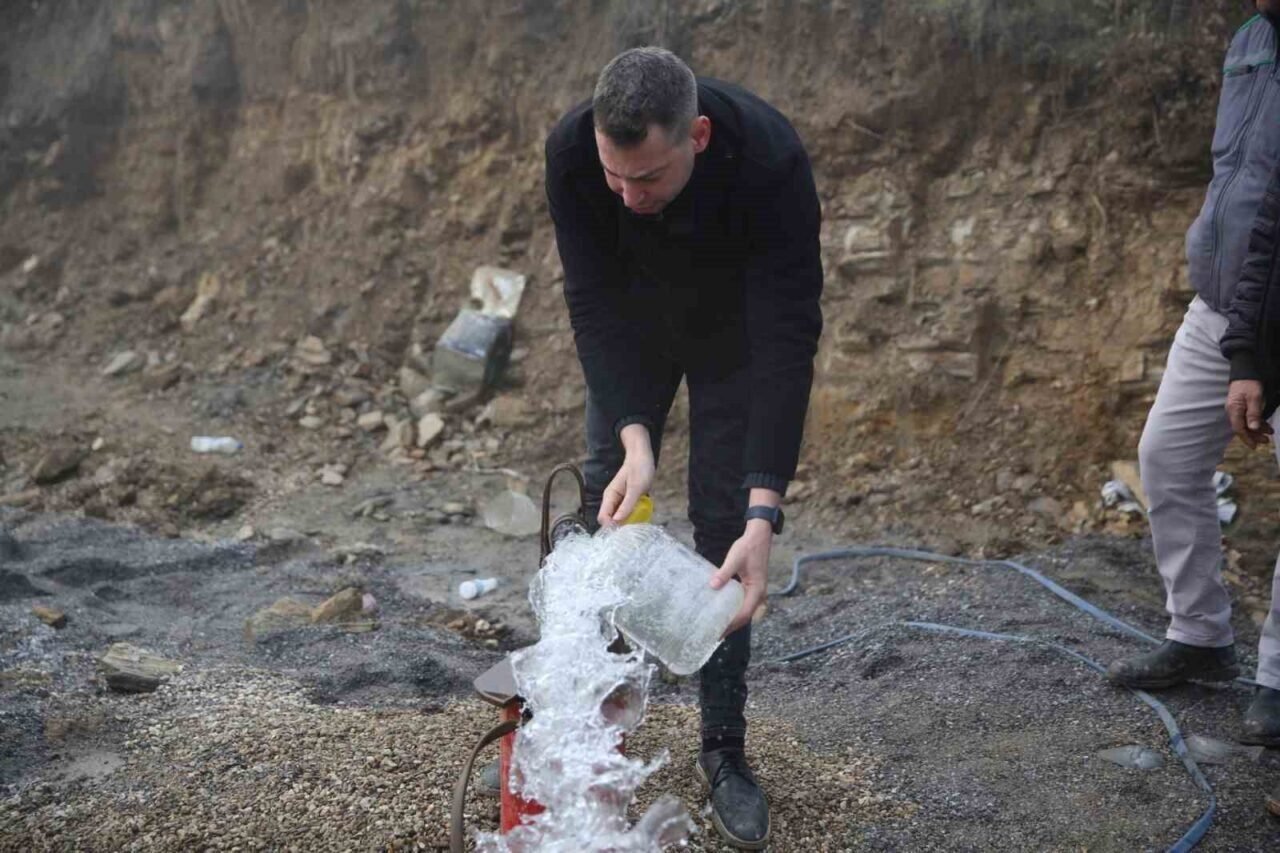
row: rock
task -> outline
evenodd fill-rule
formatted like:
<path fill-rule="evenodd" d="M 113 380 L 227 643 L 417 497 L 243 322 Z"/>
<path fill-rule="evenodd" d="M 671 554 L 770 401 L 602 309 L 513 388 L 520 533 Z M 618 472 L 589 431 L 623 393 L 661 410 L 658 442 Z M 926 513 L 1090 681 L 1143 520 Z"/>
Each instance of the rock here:
<path fill-rule="evenodd" d="M 348 587 L 342 590 L 312 610 L 310 616 L 312 622 L 318 624 L 328 624 L 342 622 L 354 621 L 363 613 L 363 591 L 352 587 Z"/>
<path fill-rule="evenodd" d="M 332 355 L 321 339 L 315 336 L 307 336 L 299 340 L 294 350 L 295 357 L 306 364 L 313 366 L 322 366 L 329 365 L 333 360 Z"/>
<path fill-rule="evenodd" d="M 298 421 L 300 427 L 309 430 L 319 430 L 324 424 L 324 420 L 314 415 L 306 415 Z"/>
<path fill-rule="evenodd" d="M 477 424 L 488 423 L 499 428 L 510 428 L 528 426 L 537 420 L 537 414 L 524 399 L 513 395 L 502 395 L 491 400 L 485 407 L 477 418 Z"/>
<path fill-rule="evenodd" d="M 1030 502 L 1028 508 L 1031 512 L 1051 518 L 1056 520 L 1062 517 L 1064 512 L 1063 506 L 1061 502 L 1051 497 L 1041 497 Z"/>
<path fill-rule="evenodd" d="M 330 466 L 325 466 L 320 473 L 320 479 L 322 484 L 335 487 L 342 485 L 345 481 L 345 475 L 339 470 Z"/>
<path fill-rule="evenodd" d="M 243 525 L 237 532 L 235 536 L 236 540 L 241 542 L 248 541 L 254 538 L 256 534 L 256 531 L 254 527 L 250 525 Z"/>
<path fill-rule="evenodd" d="M 273 542 L 282 544 L 302 541 L 306 539 L 305 535 L 291 528 L 281 527 L 270 529 L 267 534 L 268 539 Z"/>
<path fill-rule="evenodd" d="M 145 364 L 145 360 L 139 353 L 130 350 L 121 352 L 115 355 L 102 370 L 102 375 L 109 377 L 119 376 L 134 372 L 142 368 Z"/>
<path fill-rule="evenodd" d="M 206 273 L 200 277 L 197 287 L 197 295 L 180 317 L 180 325 L 185 332 L 190 333 L 196 329 L 210 307 L 221 293 L 221 282 L 215 274 Z"/>
<path fill-rule="evenodd" d="M 420 449 L 429 447 L 441 437 L 445 427 L 444 421 L 438 414 L 430 413 L 420 419 L 417 429 L 417 445 Z"/>
<path fill-rule="evenodd" d="M 55 483 L 74 473 L 87 455 L 86 451 L 77 445 L 67 442 L 50 447 L 36 464 L 30 474 L 33 481 L 40 485 Z"/>
<path fill-rule="evenodd" d="M 465 504 L 457 502 L 447 502 L 440 507 L 441 511 L 447 515 L 463 516 L 471 514 L 470 510 Z"/>
<path fill-rule="evenodd" d="M 32 607 L 32 613 L 44 623 L 56 629 L 60 629 L 65 627 L 67 623 L 67 618 L 63 612 L 52 608 L 36 605 Z"/>
<path fill-rule="evenodd" d="M 409 366 L 402 366 L 399 371 L 398 378 L 400 390 L 406 399 L 413 400 L 431 388 L 431 384 L 426 376 Z"/>
<path fill-rule="evenodd" d="M 114 643 L 97 661 L 110 688 L 119 692 L 134 693 L 152 692 L 169 677 L 180 672 L 183 665 L 160 657 L 149 651 L 126 643 Z"/>
<path fill-rule="evenodd" d="M 410 403 L 410 409 L 414 416 L 420 419 L 428 414 L 443 412 L 447 395 L 438 389 L 429 388 L 413 398 Z"/>
<path fill-rule="evenodd" d="M 300 601 L 287 597 L 279 599 L 269 607 L 258 611 L 245 621 L 244 636 L 247 642 L 260 641 L 273 633 L 290 630 L 306 626 L 311 623 L 312 608 Z"/>
<path fill-rule="evenodd" d="M 408 420 L 400 420 L 388 417 L 387 422 L 388 434 L 380 447 L 381 452 L 393 452 L 397 450 L 403 450 L 413 446 L 416 434 L 413 422 Z"/>
<path fill-rule="evenodd" d="M 0 495 L 0 507 L 25 507 L 39 500 L 42 492 L 38 489 L 30 489 L 4 495 Z"/>
<path fill-rule="evenodd" d="M 369 400 L 371 396 L 370 390 L 364 383 L 348 380 L 334 392 L 333 399 L 335 404 L 341 407 L 354 407 Z"/>
<path fill-rule="evenodd" d="M 358 416 L 356 422 L 361 429 L 367 432 L 373 432 L 385 427 L 384 418 L 384 413 L 380 410 L 374 410 Z"/>

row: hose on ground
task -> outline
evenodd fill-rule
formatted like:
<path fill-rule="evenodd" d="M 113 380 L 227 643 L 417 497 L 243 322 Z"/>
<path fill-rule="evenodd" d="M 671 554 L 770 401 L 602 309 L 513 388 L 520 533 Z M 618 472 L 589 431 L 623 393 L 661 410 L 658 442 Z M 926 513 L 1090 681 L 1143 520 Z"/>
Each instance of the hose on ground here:
<path fill-rule="evenodd" d="M 920 550 L 873 546 L 852 546 L 845 548 L 802 555 L 794 561 L 790 580 L 774 595 L 789 596 L 799 588 L 801 569 L 809 563 L 827 561 L 878 557 L 951 564 L 980 568 L 1002 568 L 1013 571 L 1032 580 L 1069 604 L 1125 635 L 1153 644 L 1160 641 L 1073 593 L 1034 569 L 1012 560 L 983 560 L 944 555 Z M 937 634 L 1005 642 L 1036 645 L 1056 651 L 1105 676 L 1106 668 L 1089 657 L 1059 644 L 1032 637 L 983 631 L 929 622 L 906 621 L 885 623 L 796 651 L 766 663 L 787 663 L 843 645 L 895 626 Z M 1207 808 L 1170 848 L 1168 853 L 1187 853 L 1200 842 L 1212 824 L 1217 804 L 1213 789 L 1188 751 L 1183 734 L 1172 714 L 1164 704 L 1146 691 L 1130 688 L 1131 692 L 1155 712 L 1168 732 L 1172 747 L 1195 784 L 1210 799 Z M 1254 681 L 1241 677 L 1235 681 L 1252 686 Z"/>

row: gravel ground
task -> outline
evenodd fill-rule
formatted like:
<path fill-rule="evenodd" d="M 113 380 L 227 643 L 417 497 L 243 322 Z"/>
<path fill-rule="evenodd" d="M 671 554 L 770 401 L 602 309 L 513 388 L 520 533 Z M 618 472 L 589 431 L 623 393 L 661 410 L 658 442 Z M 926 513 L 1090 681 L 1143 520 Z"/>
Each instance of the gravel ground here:
<path fill-rule="evenodd" d="M 96 522 L 0 511 L 5 572 L 0 603 L 0 850 L 431 849 L 445 845 L 449 792 L 469 745 L 495 720 L 494 710 L 470 698 L 469 680 L 501 655 L 477 636 L 441 627 L 456 611 L 419 590 L 437 563 L 343 562 L 292 547 L 159 540 Z M 1104 662 L 1141 647 L 1009 571 L 864 558 L 809 566 L 794 597 L 775 597 L 756 633 L 748 749 L 774 806 L 774 850 L 1154 850 L 1168 847 L 1209 802 L 1174 760 L 1157 717 L 1131 695 L 1048 648 L 923 634 L 897 623 L 924 620 L 1050 639 Z M 1128 620 L 1157 634 L 1162 626 L 1158 581 L 1141 541 L 1077 540 L 1026 561 Z M 645 757 L 669 749 L 672 760 L 643 787 L 636 813 L 664 791 L 679 795 L 704 828 L 690 849 L 719 850 L 692 762 L 698 728 L 693 681 L 656 682 L 649 715 L 627 748 Z M 1280 764 L 1269 754 L 1257 765 L 1242 759 L 1204 768 L 1218 796 L 1218 814 L 1202 850 L 1280 850 L 1280 826 L 1263 813 L 1262 798 L 1280 779 Z M 242 635 L 245 617 L 283 594 L 316 603 L 335 588 L 356 580 L 380 601 L 378 630 L 354 634 L 316 625 L 247 643 Z M 151 695 L 121 695 L 106 691 L 95 672 L 94 655 L 121 636 L 185 664 L 184 671 Z M 1243 690 L 1192 685 L 1161 694 L 1186 731 L 1229 740 L 1249 695 Z M 1153 771 L 1124 770 L 1097 759 L 1099 749 L 1138 743 L 1162 751 L 1167 763 Z M 451 561 L 505 560 L 482 530 L 452 529 Z M 488 830 L 497 824 L 496 802 L 475 795 L 467 806 L 469 827 Z M 777 662 L 788 653 L 853 632 L 861 639 L 791 663 Z M 71 624 L 57 632 L 30 615 L 33 602 L 65 609 Z M 1257 629 L 1240 621 L 1241 651 L 1250 655 Z M 528 641 L 518 630 L 501 638 L 503 647 Z M 496 621 L 503 612 L 469 611 L 463 621 L 482 615 Z M 528 617 L 510 609 L 513 625 Z"/>

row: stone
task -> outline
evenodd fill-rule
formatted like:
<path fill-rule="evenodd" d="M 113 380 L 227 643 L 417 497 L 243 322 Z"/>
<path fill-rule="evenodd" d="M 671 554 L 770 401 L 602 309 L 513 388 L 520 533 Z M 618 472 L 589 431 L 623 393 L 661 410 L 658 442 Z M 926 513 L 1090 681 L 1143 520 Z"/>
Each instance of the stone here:
<path fill-rule="evenodd" d="M 294 350 L 295 357 L 306 364 L 319 367 L 329 365 L 333 360 L 332 355 L 321 339 L 315 336 L 307 336 L 299 340 Z"/>
<path fill-rule="evenodd" d="M 180 364 L 174 363 L 155 368 L 144 373 L 140 380 L 142 386 L 145 391 L 154 392 L 167 390 L 175 385 L 182 379 L 182 368 Z"/>
<path fill-rule="evenodd" d="M 422 448 L 427 448 L 433 445 L 441 436 L 445 427 L 445 422 L 438 414 L 428 413 L 418 422 L 417 431 L 417 447 Z"/>
<path fill-rule="evenodd" d="M 44 623 L 56 629 L 60 629 L 65 627 L 67 623 L 67 618 L 63 612 L 52 608 L 36 605 L 32 607 L 32 613 Z"/>
<path fill-rule="evenodd" d="M 373 432 L 385 428 L 384 417 L 384 413 L 380 410 L 375 410 L 359 415 L 356 420 L 357 426 L 361 429 L 367 432 Z"/>
<path fill-rule="evenodd" d="M 484 523 L 490 529 L 507 536 L 518 537 L 536 535 L 541 529 L 541 516 L 537 507 L 528 496 L 510 490 L 506 490 L 496 495 L 485 504 L 482 513 Z"/>
<path fill-rule="evenodd" d="M 324 425 L 324 420 L 314 415 L 306 415 L 298 421 L 300 427 L 309 430 L 318 430 Z"/>
<path fill-rule="evenodd" d="M 286 597 L 279 599 L 269 607 L 261 609 L 246 620 L 243 637 L 249 642 L 259 641 L 274 633 L 296 629 L 310 624 L 312 608 L 304 603 L 291 598 Z"/>
<path fill-rule="evenodd" d="M 443 412 L 448 395 L 438 389 L 429 388 L 413 398 L 410 403 L 410 410 L 415 417 L 420 419 L 428 414 Z"/>
<path fill-rule="evenodd" d="M 537 413 L 524 399 L 513 395 L 502 395 L 491 400 L 485 407 L 477 418 L 477 424 L 488 423 L 497 427 L 510 428 L 527 426 L 535 422 L 537 418 Z"/>
<path fill-rule="evenodd" d="M 282 527 L 277 527 L 268 531 L 267 536 L 269 540 L 275 543 L 291 543 L 301 541 L 306 538 L 303 534 L 290 528 Z"/>
<path fill-rule="evenodd" d="M 345 477 L 343 473 L 333 467 L 325 466 L 320 473 L 320 479 L 322 484 L 335 487 L 342 485 L 345 481 Z"/>
<path fill-rule="evenodd" d="M 197 284 L 197 295 L 181 316 L 179 321 L 182 328 L 185 332 L 190 333 L 196 329 L 210 307 L 220 294 L 222 289 L 220 280 L 214 273 L 204 273 Z"/>
<path fill-rule="evenodd" d="M 385 453 L 400 450 L 405 450 L 413 446 L 416 437 L 415 424 L 409 420 L 404 420 L 388 417 L 387 422 L 388 433 L 379 449 Z"/>
<path fill-rule="evenodd" d="M 353 587 L 349 587 L 342 590 L 312 610 L 310 616 L 312 622 L 318 624 L 326 624 L 353 621 L 363 613 L 363 591 Z"/>
<path fill-rule="evenodd" d="M 87 455 L 84 449 L 73 443 L 65 442 L 50 447 L 31 470 L 30 475 L 35 483 L 43 485 L 55 483 L 73 474 Z"/>
<path fill-rule="evenodd" d="M 109 377 L 121 376 L 140 370 L 145 364 L 145 360 L 139 353 L 130 350 L 118 353 L 112 357 L 102 371 L 102 375 Z"/>
<path fill-rule="evenodd" d="M 39 489 L 34 488 L 0 496 L 0 507 L 13 507 L 18 508 L 27 506 L 36 502 L 40 499 L 41 493 Z"/>
<path fill-rule="evenodd" d="M 237 532 L 235 536 L 236 540 L 241 542 L 248 541 L 254 538 L 256 534 L 256 531 L 254 527 L 250 525 L 243 525 Z"/>
<path fill-rule="evenodd" d="M 98 660 L 98 664 L 110 688 L 119 692 L 132 693 L 152 692 L 171 676 L 181 672 L 182 665 L 159 656 L 148 650 L 125 643 L 114 643 Z"/>
<path fill-rule="evenodd" d="M 1028 509 L 1033 513 L 1057 520 L 1063 516 L 1064 512 L 1064 508 L 1061 502 L 1051 497 L 1041 497 L 1031 501 L 1028 505 Z"/>
<path fill-rule="evenodd" d="M 413 400 L 431 388 L 431 384 L 427 377 L 411 367 L 401 366 L 398 375 L 399 388 L 406 399 Z"/>
<path fill-rule="evenodd" d="M 369 400 L 371 395 L 369 389 L 364 383 L 348 380 L 341 385 L 334 393 L 333 398 L 334 403 L 340 407 L 355 407 Z"/>

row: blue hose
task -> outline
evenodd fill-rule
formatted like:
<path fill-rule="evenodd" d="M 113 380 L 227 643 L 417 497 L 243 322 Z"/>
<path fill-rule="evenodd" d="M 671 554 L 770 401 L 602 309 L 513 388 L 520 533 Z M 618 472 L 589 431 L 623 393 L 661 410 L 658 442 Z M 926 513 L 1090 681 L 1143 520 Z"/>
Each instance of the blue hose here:
<path fill-rule="evenodd" d="M 1074 594 L 1036 570 L 1010 560 L 980 560 L 937 554 L 918 550 L 871 546 L 855 546 L 846 548 L 800 556 L 795 560 L 789 582 L 775 595 L 788 596 L 798 590 L 801 567 L 811 562 L 868 557 L 883 557 L 947 563 L 975 567 L 999 567 L 1013 570 L 1046 588 L 1056 596 L 1124 634 L 1156 645 L 1160 641 Z M 791 662 L 865 637 L 889 627 L 898 626 L 934 633 L 981 639 L 1037 645 L 1057 651 L 1104 675 L 1107 671 L 1101 664 L 1082 654 L 1059 644 L 1026 636 L 988 632 L 935 623 L 909 621 L 883 624 L 802 649 L 769 662 L 774 663 Z M 1196 785 L 1209 799 L 1208 807 L 1182 836 L 1168 849 L 1170 853 L 1187 853 L 1199 843 L 1212 825 L 1217 803 L 1212 787 L 1188 752 L 1183 734 L 1167 707 L 1146 691 L 1130 688 L 1131 692 L 1155 711 L 1169 734 L 1172 747 Z M 1239 683 L 1254 684 L 1253 680 L 1238 678 Z"/>

